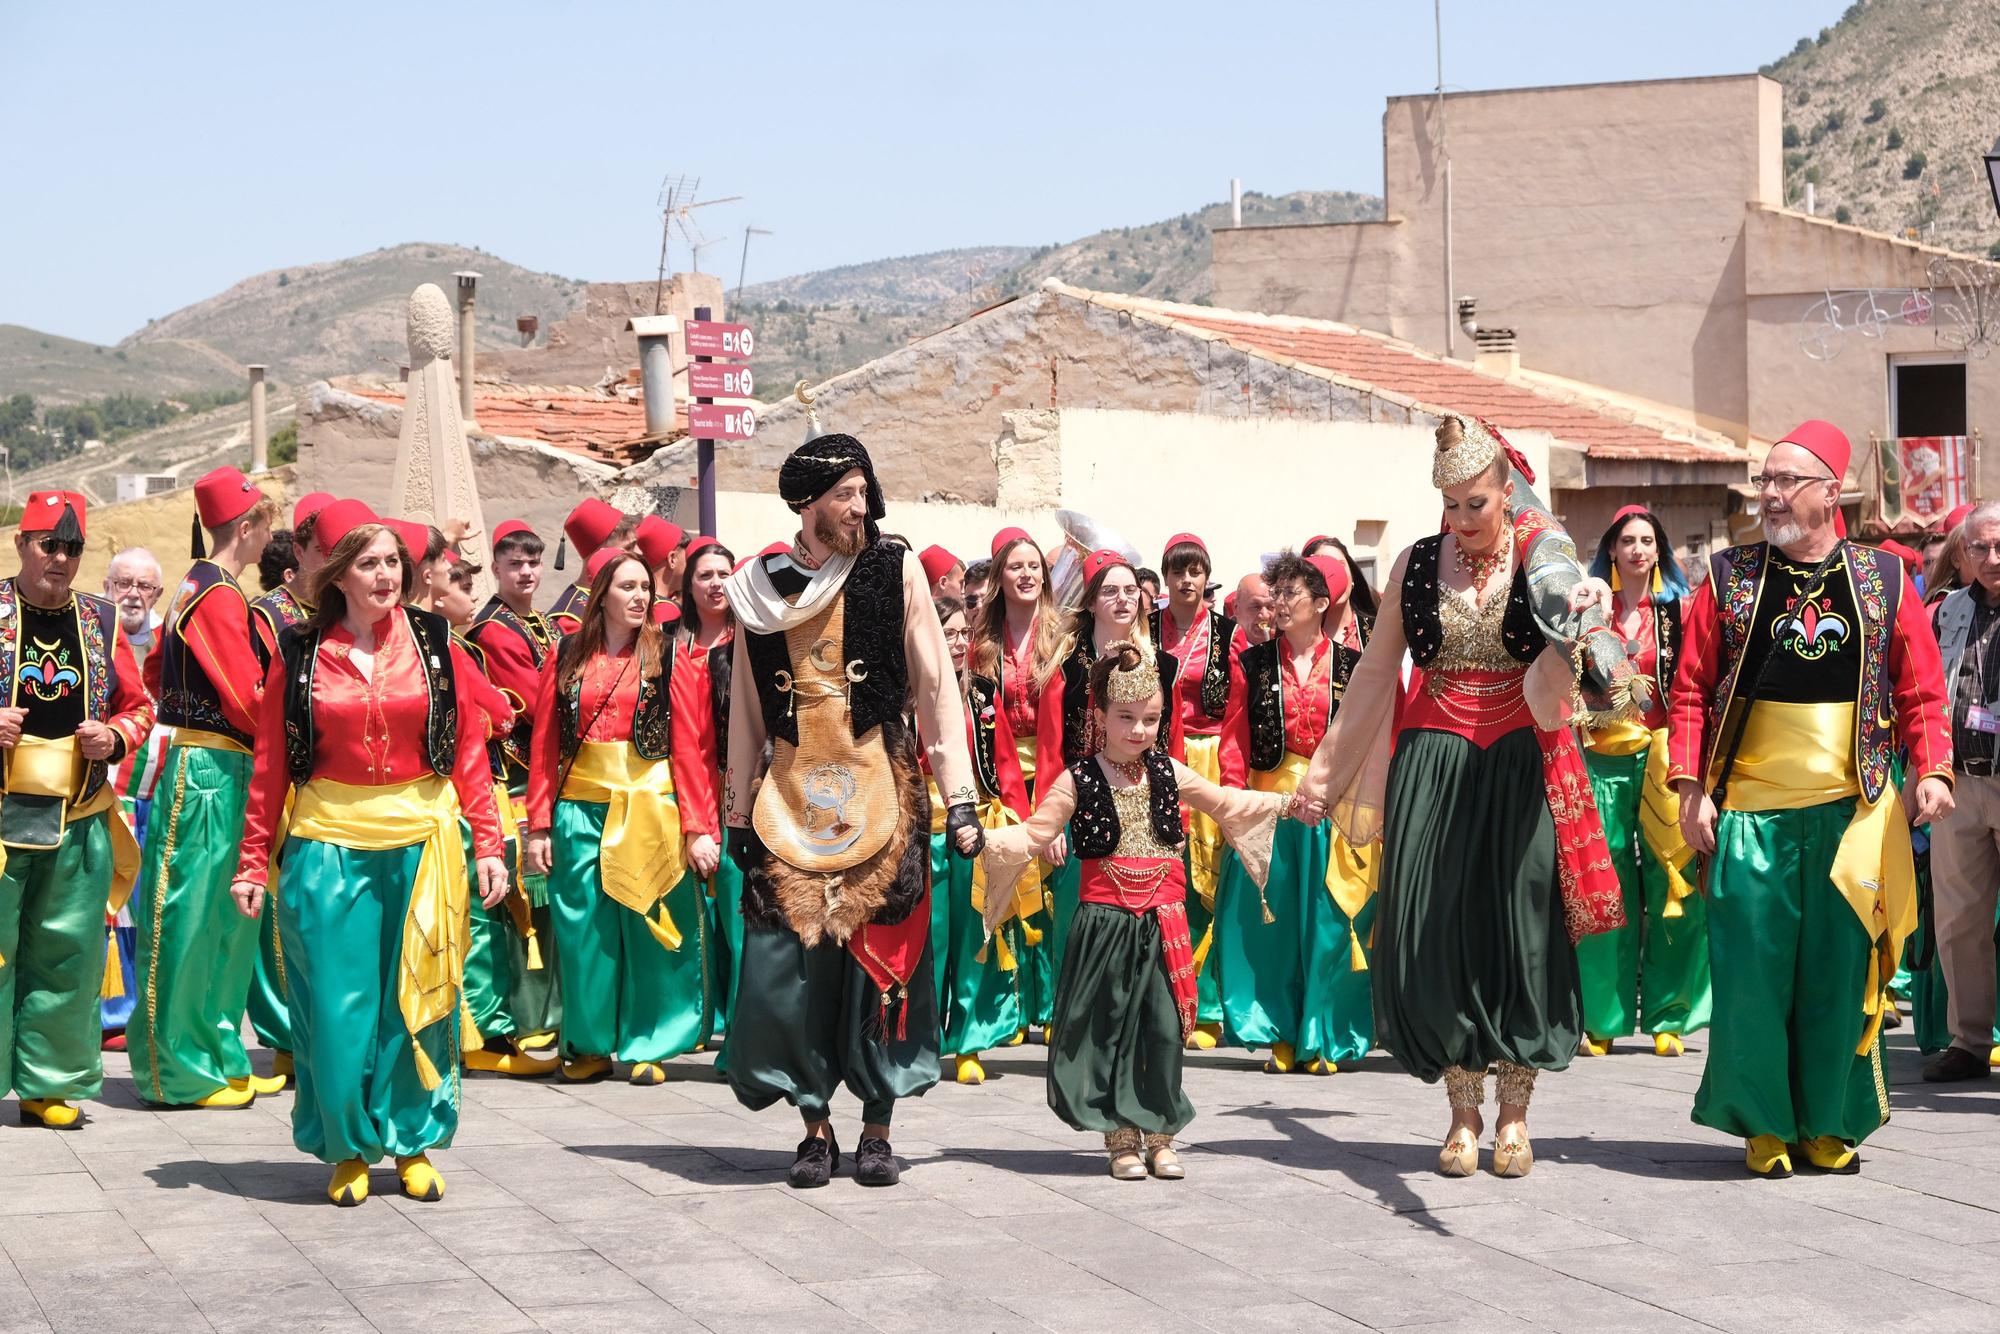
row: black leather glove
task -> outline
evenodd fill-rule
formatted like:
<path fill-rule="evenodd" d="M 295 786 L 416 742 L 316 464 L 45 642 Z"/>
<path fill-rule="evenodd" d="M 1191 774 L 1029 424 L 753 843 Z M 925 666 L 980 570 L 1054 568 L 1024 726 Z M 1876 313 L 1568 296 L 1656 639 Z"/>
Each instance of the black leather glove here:
<path fill-rule="evenodd" d="M 952 854 L 968 859 L 977 856 L 983 848 L 985 840 L 985 831 L 980 822 L 975 804 L 970 801 L 952 804 L 947 810 L 946 831 L 947 844 Z M 975 841 L 969 853 L 961 851 L 957 833 L 962 828 L 971 828 L 975 833 Z"/>
<path fill-rule="evenodd" d="M 726 830 L 725 849 L 733 864 L 746 876 L 754 870 L 760 869 L 766 851 L 752 826 L 739 827 L 731 827 Z"/>

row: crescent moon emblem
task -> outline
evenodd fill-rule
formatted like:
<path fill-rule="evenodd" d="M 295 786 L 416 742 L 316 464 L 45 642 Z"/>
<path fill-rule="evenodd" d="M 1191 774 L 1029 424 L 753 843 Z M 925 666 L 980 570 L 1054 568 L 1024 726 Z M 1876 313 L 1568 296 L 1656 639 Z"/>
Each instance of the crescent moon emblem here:
<path fill-rule="evenodd" d="M 827 672 L 839 672 L 842 668 L 837 658 L 829 660 L 825 655 L 838 648 L 830 638 L 822 638 L 814 642 L 808 656 L 811 665 L 820 670 Z"/>

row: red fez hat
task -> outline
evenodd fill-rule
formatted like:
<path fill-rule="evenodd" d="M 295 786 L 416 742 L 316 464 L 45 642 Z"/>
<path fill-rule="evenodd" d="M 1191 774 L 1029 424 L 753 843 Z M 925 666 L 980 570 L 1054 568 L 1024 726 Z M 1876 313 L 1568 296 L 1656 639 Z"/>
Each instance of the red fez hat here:
<path fill-rule="evenodd" d="M 634 535 L 641 556 L 648 565 L 655 568 L 663 567 L 685 537 L 685 531 L 677 525 L 657 515 L 648 515 L 639 522 Z"/>
<path fill-rule="evenodd" d="M 353 499 L 340 499 L 329 503 L 320 511 L 315 536 L 322 548 L 329 551 L 358 526 L 379 522 L 370 508 L 363 502 Z"/>
<path fill-rule="evenodd" d="M 448 545 L 442 552 L 442 558 L 449 564 L 456 564 L 460 562 L 461 558 L 460 553 Z"/>
<path fill-rule="evenodd" d="M 1879 544 L 1881 549 L 1896 556 L 1913 572 L 1921 567 L 1922 558 L 1917 551 L 1893 539 L 1886 539 Z"/>
<path fill-rule="evenodd" d="M 414 563 L 423 561 L 429 546 L 429 525 L 409 519 L 387 519 L 381 521 L 398 535 Z"/>
<path fill-rule="evenodd" d="M 934 583 L 947 574 L 961 563 L 954 555 L 940 546 L 933 544 L 920 553 L 919 560 L 928 581 Z"/>
<path fill-rule="evenodd" d="M 82 540 L 85 532 L 86 514 L 86 499 L 80 492 L 62 490 L 32 492 L 24 509 L 18 529 L 23 532 L 50 531 L 62 536 L 63 521 L 66 515 L 73 519 L 76 532 L 75 540 Z"/>
<path fill-rule="evenodd" d="M 653 623 L 658 626 L 665 627 L 677 623 L 681 618 L 680 612 L 675 603 L 669 599 L 656 599 L 652 605 L 651 612 Z"/>
<path fill-rule="evenodd" d="M 1846 436 L 1833 424 L 1817 419 L 1802 422 L 1777 443 L 1791 443 L 1811 453 L 1828 467 L 1835 482 L 1843 482 L 1851 456 L 1851 446 Z M 1845 519 L 1836 503 L 1833 519 L 1836 536 L 1846 537 Z"/>
<path fill-rule="evenodd" d="M 535 532 L 528 523 L 520 519 L 509 519 L 503 521 L 494 528 L 491 541 L 496 544 L 511 536 L 523 533 L 533 536 Z"/>
<path fill-rule="evenodd" d="M 1635 516 L 1641 516 L 1652 517 L 1650 510 L 1645 506 L 1637 504 L 1628 504 L 1615 513 L 1610 526 L 1615 528 L 1627 518 Z"/>
<path fill-rule="evenodd" d="M 292 526 L 295 531 L 314 515 L 320 512 L 336 498 L 329 493 L 323 492 L 311 492 L 295 501 L 292 513 Z"/>
<path fill-rule="evenodd" d="M 1941 530 L 1947 533 L 1961 524 L 1973 511 L 1977 506 L 1973 503 L 1968 502 L 1960 505 L 1951 510 L 1944 518 Z"/>
<path fill-rule="evenodd" d="M 1226 594 L 1223 600 L 1223 609 L 1224 615 L 1232 619 L 1235 617 L 1238 595 L 1235 591 Z"/>
<path fill-rule="evenodd" d="M 1174 534 L 1168 539 L 1164 551 L 1170 551 L 1176 546 L 1183 544 L 1190 544 L 1201 549 L 1206 556 L 1208 549 L 1205 543 L 1196 534 L 1185 532 Z"/>
<path fill-rule="evenodd" d="M 620 548 L 608 547 L 599 550 L 590 557 L 584 568 L 584 583 L 592 584 L 604 568 L 614 560 L 629 554 Z"/>
<path fill-rule="evenodd" d="M 596 497 L 586 497 L 572 511 L 563 524 L 563 537 L 559 542 L 555 568 L 564 569 L 565 546 L 574 546 L 580 555 L 587 557 L 601 548 L 625 517 L 622 512 Z"/>
<path fill-rule="evenodd" d="M 1308 538 L 1300 549 L 1302 551 L 1308 551 L 1321 542 L 1328 542 L 1333 540 L 1329 535 L 1318 534 Z"/>
<path fill-rule="evenodd" d="M 1082 568 L 1086 582 L 1093 580 L 1103 571 L 1113 565 L 1124 565 L 1130 568 L 1130 562 L 1117 552 L 1106 549 L 1100 549 L 1092 552 L 1084 559 Z"/>
<path fill-rule="evenodd" d="M 223 464 L 197 480 L 194 488 L 196 508 L 192 537 L 192 556 L 198 560 L 206 555 L 202 530 L 216 528 L 234 522 L 263 500 L 263 492 L 235 467 Z"/>
<path fill-rule="evenodd" d="M 997 559 L 1003 548 L 1015 541 L 1033 541 L 1024 529 L 1017 527 L 1007 527 L 994 534 L 992 541 L 990 556 Z"/>
<path fill-rule="evenodd" d="M 1320 572 L 1326 582 L 1329 600 L 1337 602 L 1346 596 L 1351 586 L 1351 575 L 1346 563 L 1335 556 L 1315 555 L 1307 558 L 1307 562 Z"/>
<path fill-rule="evenodd" d="M 761 557 L 785 554 L 791 552 L 791 544 L 780 541 L 774 541 L 763 548 L 758 554 Z"/>
<path fill-rule="evenodd" d="M 701 553 L 711 547 L 722 547 L 721 543 L 718 537 L 704 535 L 691 540 L 687 549 L 687 558 L 690 566 Z"/>

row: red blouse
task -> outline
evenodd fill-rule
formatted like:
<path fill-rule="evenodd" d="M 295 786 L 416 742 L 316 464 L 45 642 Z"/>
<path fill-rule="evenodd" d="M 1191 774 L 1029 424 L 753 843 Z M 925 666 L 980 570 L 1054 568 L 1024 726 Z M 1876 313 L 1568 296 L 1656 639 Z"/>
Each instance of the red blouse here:
<path fill-rule="evenodd" d="M 1657 677 L 1658 655 L 1653 601 L 1650 595 L 1643 597 L 1639 605 L 1639 632 L 1636 638 L 1638 652 L 1632 655 L 1634 672 Z M 1672 683 L 1663 683 L 1654 691 L 1652 703 L 1643 716 L 1643 723 L 1650 730 L 1658 730 L 1668 725 L 1667 694 Z M 1612 627 L 1629 646 L 1634 640 L 1624 636 L 1622 629 L 1614 619 Z"/>
<path fill-rule="evenodd" d="M 1210 736 L 1218 734 L 1223 726 L 1223 720 L 1212 718 L 1207 714 L 1202 697 L 1203 682 L 1211 655 L 1215 650 L 1210 631 L 1210 617 L 1205 610 L 1199 612 L 1194 626 L 1183 632 L 1177 622 L 1173 609 L 1169 606 L 1161 613 L 1161 646 L 1171 652 L 1182 665 L 1175 692 L 1183 730 L 1187 735 Z"/>
<path fill-rule="evenodd" d="M 1279 649 L 1283 701 L 1282 706 L 1286 751 L 1308 759 L 1315 753 L 1327 729 L 1331 687 L 1331 641 L 1322 634 L 1313 648 L 1310 666 L 1303 677 L 1298 674 L 1287 645 Z M 1237 668 L 1231 676 L 1228 704 L 1222 725 L 1220 749 L 1220 778 L 1225 786 L 1243 788 L 1248 784 L 1250 733 L 1248 706 L 1248 676 L 1239 657 Z"/>
<path fill-rule="evenodd" d="M 727 651 L 735 638 L 731 631 L 706 649 L 691 641 L 686 642 L 676 666 L 676 677 L 687 676 L 689 690 L 699 702 L 689 712 L 701 765 L 710 791 L 719 795 L 721 787 L 721 768 L 726 755 L 727 737 L 721 733 L 715 714 L 710 655 L 717 647 Z M 689 752 L 681 752 L 683 760 L 676 770 L 678 784 L 680 771 L 693 767 L 695 761 L 688 759 Z"/>
<path fill-rule="evenodd" d="M 1018 647 L 1012 643 L 1010 634 L 1003 619 L 1001 626 L 1001 696 L 1008 721 L 1015 736 L 1035 736 L 1037 729 L 1037 719 L 1043 687 L 1034 674 L 1034 650 L 1037 639 L 1038 621 L 1031 622 L 1027 633 Z"/>
<path fill-rule="evenodd" d="M 671 755 L 694 758 L 694 762 L 673 764 L 672 772 L 685 836 L 716 833 L 716 790 L 699 731 L 710 708 L 706 672 L 690 671 L 688 655 L 668 638 L 666 648 L 674 654 L 669 691 Z M 579 716 L 584 726 L 582 741 L 631 741 L 641 685 L 632 644 L 616 655 L 596 654 L 583 665 L 579 693 Z M 552 652 L 543 664 L 533 716 L 533 734 L 528 787 L 528 829 L 541 833 L 551 828 L 554 803 L 558 797 L 562 769 L 557 701 L 558 654 Z"/>
<path fill-rule="evenodd" d="M 419 780 L 432 773 L 424 748 L 429 698 L 422 667 L 402 608 L 396 608 L 374 628 L 377 644 L 372 673 L 365 676 L 352 659 L 353 636 L 342 625 L 331 628 L 322 636 L 312 686 L 316 776 L 356 786 L 395 786 Z M 283 659 L 273 658 L 260 703 L 252 775 L 236 879 L 265 884 L 274 835 L 291 781 L 285 749 L 285 687 Z M 503 847 L 486 750 L 488 720 L 478 692 L 491 689 L 471 657 L 455 642 L 449 649 L 459 696 L 456 763 L 451 779 L 473 832 L 476 856 L 502 856 Z"/>

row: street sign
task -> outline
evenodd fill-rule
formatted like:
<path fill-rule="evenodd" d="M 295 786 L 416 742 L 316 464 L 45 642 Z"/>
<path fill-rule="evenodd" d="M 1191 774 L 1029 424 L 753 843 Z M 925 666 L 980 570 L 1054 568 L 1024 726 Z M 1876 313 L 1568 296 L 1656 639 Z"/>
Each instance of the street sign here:
<path fill-rule="evenodd" d="M 684 326 L 687 355 L 691 357 L 711 357 L 748 360 L 753 354 L 754 336 L 752 329 L 747 325 L 701 320 L 689 320 Z"/>
<path fill-rule="evenodd" d="M 750 407 L 696 402 L 688 406 L 688 427 L 690 435 L 699 439 L 745 441 L 753 437 L 757 425 L 754 411 Z"/>
<path fill-rule="evenodd" d="M 752 398 L 754 385 L 752 371 L 748 365 L 711 362 L 691 362 L 688 366 L 688 396 L 694 398 Z"/>

